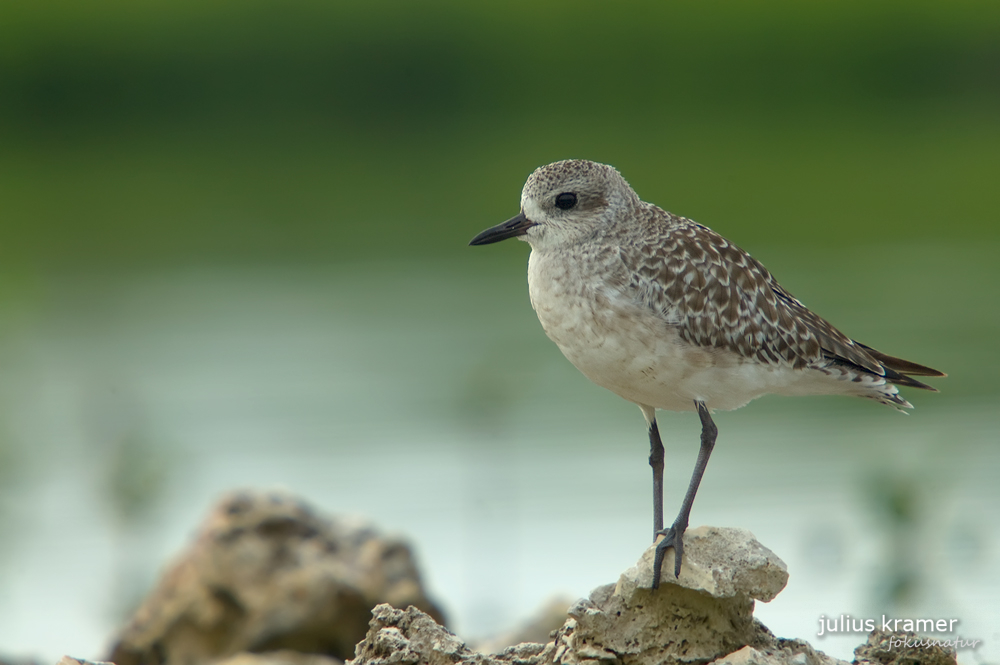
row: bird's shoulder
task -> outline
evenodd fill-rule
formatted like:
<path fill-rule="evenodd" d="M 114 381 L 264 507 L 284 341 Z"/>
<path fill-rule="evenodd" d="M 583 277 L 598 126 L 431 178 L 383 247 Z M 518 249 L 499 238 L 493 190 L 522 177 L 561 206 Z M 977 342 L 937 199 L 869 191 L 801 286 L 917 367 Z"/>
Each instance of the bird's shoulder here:
<path fill-rule="evenodd" d="M 744 250 L 706 226 L 651 206 L 637 234 L 624 240 L 619 246 L 619 253 L 626 275 L 623 281 L 630 296 L 674 326 L 685 341 L 700 346 L 727 349 L 743 357 L 765 363 L 802 367 L 830 361 L 845 361 L 877 374 L 883 374 L 882 366 L 852 340 L 813 312 L 779 284 L 767 268 Z"/>

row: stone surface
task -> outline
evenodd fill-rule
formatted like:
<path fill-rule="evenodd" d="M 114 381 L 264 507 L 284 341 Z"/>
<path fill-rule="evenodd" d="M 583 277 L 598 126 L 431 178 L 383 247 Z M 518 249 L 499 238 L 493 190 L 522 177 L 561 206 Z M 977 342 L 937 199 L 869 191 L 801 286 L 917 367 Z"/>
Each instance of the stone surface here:
<path fill-rule="evenodd" d="M 825 665 L 848 665 L 796 640 L 777 639 L 752 616 L 755 600 L 771 601 L 789 579 L 784 563 L 745 530 L 699 527 L 685 533 L 685 556 L 679 579 L 665 573 L 658 590 L 651 590 L 653 546 L 616 583 L 603 586 L 565 611 L 566 601 L 553 601 L 519 631 L 471 648 L 440 624 L 440 613 L 425 597 L 408 548 L 396 541 L 383 539 L 363 525 L 321 518 L 301 503 L 284 495 L 245 492 L 228 496 L 210 515 L 193 546 L 170 569 L 124 631 L 111 657 L 118 665 L 199 665 L 337 665 L 353 651 L 352 665 Z M 886 644 L 889 637 L 875 635 L 856 651 L 856 665 L 955 665 L 954 652 L 929 649 L 911 653 Z M 664 569 L 671 570 L 672 554 L 669 550 Z M 59 665 L 87 665 L 76 660 Z"/>
<path fill-rule="evenodd" d="M 802 641 L 778 639 L 752 617 L 754 599 L 772 599 L 784 586 L 788 577 L 784 564 L 745 530 L 703 528 L 690 531 L 684 543 L 694 554 L 685 563 L 679 581 L 666 576 L 657 591 L 650 589 L 652 549 L 615 584 L 604 585 L 570 608 L 566 620 L 548 643 L 524 643 L 490 654 L 469 649 L 460 639 L 434 622 L 432 618 L 411 607 L 404 611 L 381 605 L 375 609 L 368 633 L 349 665 L 683 665 L 690 663 L 720 665 L 849 665 L 844 661 L 829 657 Z M 952 665 L 930 661 L 925 665 Z"/>
<path fill-rule="evenodd" d="M 790 640 L 778 639 L 773 646 L 758 648 L 748 646 L 713 661 L 711 665 L 850 665 L 847 661 L 836 659 L 816 650 L 805 642 L 798 640 Z"/>
<path fill-rule="evenodd" d="M 367 525 L 322 517 L 298 500 L 281 493 L 237 492 L 226 497 L 211 511 L 192 546 L 169 568 L 121 633 L 109 659 L 120 665 L 135 665 L 151 662 L 161 665 L 192 665 L 216 660 L 246 651 L 261 652 L 285 649 L 344 658 L 352 654 L 356 643 L 365 635 L 372 606 L 384 602 L 403 607 L 414 604 L 441 620 L 441 612 L 426 598 L 409 548 L 399 540 L 383 538 Z"/>
<path fill-rule="evenodd" d="M 369 630 L 364 640 L 358 644 L 355 657 L 347 665 L 453 665 L 460 663 L 471 665 L 544 665 L 551 663 L 552 645 L 526 643 L 505 649 L 498 654 L 488 655 L 472 650 L 461 640 L 452 633 L 438 624 L 430 617 L 414 607 L 409 607 L 405 610 L 397 610 L 388 605 L 379 605 L 373 610 Z"/>
<path fill-rule="evenodd" d="M 640 654 L 614 653 L 597 645 L 578 643 L 570 650 L 561 639 L 546 644 L 524 643 L 507 648 L 496 654 L 487 654 L 471 650 L 457 637 L 434 622 L 431 618 L 412 607 L 404 611 L 381 605 L 375 609 L 369 631 L 364 641 L 357 646 L 356 658 L 347 665 L 547 665 L 570 662 L 592 665 L 658 665 L 675 661 L 651 650 Z M 774 639 L 764 628 L 762 643 L 755 647 L 747 646 L 713 661 L 710 665 L 850 665 L 844 661 L 829 657 L 802 641 Z"/>
<path fill-rule="evenodd" d="M 526 643 L 489 655 L 470 650 L 463 642 L 411 607 L 404 612 L 381 606 L 377 608 L 366 640 L 359 646 L 353 665 L 388 665 L 401 662 L 440 665 L 459 663 L 495 664 L 514 661 L 524 665 L 663 665 L 711 662 L 724 656 L 730 659 L 725 665 L 832 665 L 836 663 L 802 643 L 778 640 L 752 617 L 754 598 L 772 599 L 788 580 L 784 564 L 745 530 L 702 528 L 691 530 L 685 537 L 686 558 L 679 581 L 666 577 L 657 591 L 650 589 L 652 547 L 637 565 L 622 575 L 617 584 L 600 587 L 569 609 L 567 618 L 548 644 Z"/>
<path fill-rule="evenodd" d="M 630 663 L 707 663 L 749 645 L 758 649 L 773 647 L 777 642 L 768 630 L 753 619 L 754 599 L 771 600 L 785 586 L 788 576 L 784 563 L 756 541 L 749 531 L 700 526 L 684 535 L 685 555 L 679 579 L 664 573 L 659 590 L 650 589 L 655 545 L 648 549 L 637 564 L 622 575 L 617 584 L 601 587 L 570 609 L 568 622 L 557 632 L 554 662 L 569 665 L 599 661 Z M 669 569 L 674 550 L 669 550 L 664 568 Z"/>
<path fill-rule="evenodd" d="M 855 665 L 955 665 L 957 661 L 956 650 L 936 645 L 931 646 L 924 643 L 925 639 L 912 632 L 895 632 L 875 630 L 869 636 L 866 642 L 855 649 Z"/>
<path fill-rule="evenodd" d="M 787 584 L 788 576 L 787 567 L 774 553 L 759 543 L 751 532 L 743 529 L 702 526 L 685 531 L 684 537 L 684 553 L 679 579 L 672 575 L 674 550 L 668 548 L 662 569 L 662 584 L 672 583 L 688 589 L 704 591 L 717 598 L 742 596 L 765 602 L 772 600 Z M 649 588 L 652 584 L 653 562 L 655 547 L 651 546 L 644 554 L 636 566 L 626 571 L 619 580 L 620 594 L 630 594 L 633 586 Z"/>
<path fill-rule="evenodd" d="M 704 592 L 665 583 L 657 591 L 632 585 L 629 594 L 619 595 L 614 584 L 601 587 L 570 609 L 568 622 L 557 632 L 554 662 L 567 665 L 597 661 L 629 663 L 706 663 L 748 645 L 761 648 L 774 644 L 774 637 L 752 617 L 753 601 L 747 597 L 715 598 Z"/>

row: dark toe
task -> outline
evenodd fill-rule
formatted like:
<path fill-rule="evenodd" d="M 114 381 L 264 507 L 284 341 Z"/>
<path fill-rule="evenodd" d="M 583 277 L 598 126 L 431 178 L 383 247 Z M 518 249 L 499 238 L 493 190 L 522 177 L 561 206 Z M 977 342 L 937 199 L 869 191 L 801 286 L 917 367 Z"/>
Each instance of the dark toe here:
<path fill-rule="evenodd" d="M 652 589 L 657 589 L 661 578 L 661 570 L 667 549 L 672 547 L 674 550 L 674 569 L 675 579 L 679 577 L 683 554 L 683 529 L 678 532 L 676 525 L 674 525 L 657 533 L 657 535 L 665 536 L 656 545 L 654 556 L 653 571 Z"/>

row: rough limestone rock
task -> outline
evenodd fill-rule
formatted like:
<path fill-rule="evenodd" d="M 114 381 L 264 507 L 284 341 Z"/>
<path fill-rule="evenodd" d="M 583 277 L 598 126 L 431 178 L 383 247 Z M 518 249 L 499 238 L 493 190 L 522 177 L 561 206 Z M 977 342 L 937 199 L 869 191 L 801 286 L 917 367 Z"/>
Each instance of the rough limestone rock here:
<path fill-rule="evenodd" d="M 955 650 L 937 645 L 928 645 L 923 643 L 924 639 L 912 632 L 891 632 L 878 629 L 870 634 L 866 643 L 855 648 L 855 665 L 957 665 L 957 655 Z"/>
<path fill-rule="evenodd" d="M 772 648 L 777 642 L 769 631 L 753 618 L 754 599 L 771 600 L 785 586 L 788 576 L 785 564 L 744 530 L 701 527 L 689 531 L 684 535 L 685 555 L 680 576 L 676 579 L 670 574 L 672 549 L 668 553 L 659 590 L 650 589 L 655 545 L 645 552 L 637 565 L 624 573 L 616 584 L 600 587 L 570 609 L 568 622 L 557 632 L 554 662 L 563 665 L 601 661 L 629 664 L 654 664 L 707 663 L 748 646 L 758 649 Z"/>
<path fill-rule="evenodd" d="M 526 643 L 489 655 L 471 650 L 460 640 L 413 607 L 401 612 L 384 605 L 376 608 L 367 637 L 359 645 L 352 665 L 394 665 L 398 663 L 429 665 L 498 665 L 515 662 L 519 665 L 640 665 L 706 664 L 719 659 L 720 665 L 844 665 L 812 649 L 803 642 L 779 640 L 752 618 L 754 599 L 772 599 L 785 585 L 788 576 L 784 564 L 745 530 L 698 528 L 685 534 L 685 560 L 679 580 L 665 576 L 658 591 L 650 588 L 653 549 L 646 552 L 637 566 L 624 573 L 617 584 L 600 587 L 570 608 L 566 621 L 548 644 Z"/>
<path fill-rule="evenodd" d="M 550 665 L 562 662 L 566 654 L 559 643 L 523 643 L 490 655 L 471 650 L 456 636 L 434 622 L 430 617 L 411 607 L 404 611 L 381 605 L 375 608 L 367 637 L 358 646 L 355 659 L 347 665 Z M 845 661 L 835 659 L 815 650 L 803 641 L 770 638 L 767 644 L 745 647 L 713 661 L 710 665 L 850 665 Z M 584 662 L 590 665 L 624 665 L 630 663 L 645 665 L 660 665 L 663 661 L 653 651 L 635 656 L 621 656 L 598 649 L 577 648 L 573 653 L 574 662 Z"/>
<path fill-rule="evenodd" d="M 808 644 L 800 640 L 792 640 L 778 639 L 774 646 L 759 648 L 748 646 L 713 661 L 711 665 L 851 665 L 846 661 L 836 659 L 816 650 Z"/>
<path fill-rule="evenodd" d="M 466 665 L 550 665 L 553 645 L 526 643 L 504 649 L 500 654 L 488 655 L 472 650 L 461 640 L 452 633 L 438 624 L 430 617 L 414 607 L 409 607 L 405 610 L 397 610 L 388 605 L 379 605 L 373 610 L 369 630 L 364 640 L 357 645 L 355 659 L 348 661 L 348 665 L 455 665 L 459 663 Z"/>
<path fill-rule="evenodd" d="M 684 536 L 684 554 L 679 578 L 672 576 L 674 549 L 668 549 L 662 568 L 661 584 L 672 583 L 688 589 L 703 591 L 717 598 L 742 597 L 768 602 L 777 596 L 787 583 L 788 577 L 787 567 L 774 553 L 759 543 L 750 531 L 743 529 L 703 526 L 685 531 Z M 636 565 L 622 574 L 616 593 L 628 595 L 636 587 L 651 588 L 655 547 L 649 547 Z"/>
<path fill-rule="evenodd" d="M 197 665 L 245 652 L 289 650 L 346 658 L 365 634 L 372 607 L 383 601 L 398 606 L 417 605 L 441 621 L 441 612 L 426 598 L 409 547 L 397 540 L 384 538 L 365 525 L 322 517 L 298 500 L 283 494 L 245 491 L 226 496 L 210 513 L 192 546 L 172 565 L 124 628 L 109 658 L 119 665 Z"/>

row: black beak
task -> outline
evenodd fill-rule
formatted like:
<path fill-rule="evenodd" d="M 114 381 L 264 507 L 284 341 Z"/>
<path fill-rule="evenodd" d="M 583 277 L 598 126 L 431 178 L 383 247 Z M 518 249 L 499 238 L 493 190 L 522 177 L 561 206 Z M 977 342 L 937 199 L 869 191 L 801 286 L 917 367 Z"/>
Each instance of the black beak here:
<path fill-rule="evenodd" d="M 528 231 L 526 230 L 535 224 L 527 219 L 522 211 L 518 215 L 503 223 L 485 230 L 473 238 L 469 244 L 474 246 L 490 244 L 514 237 L 523 235 Z"/>

